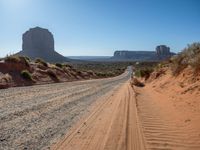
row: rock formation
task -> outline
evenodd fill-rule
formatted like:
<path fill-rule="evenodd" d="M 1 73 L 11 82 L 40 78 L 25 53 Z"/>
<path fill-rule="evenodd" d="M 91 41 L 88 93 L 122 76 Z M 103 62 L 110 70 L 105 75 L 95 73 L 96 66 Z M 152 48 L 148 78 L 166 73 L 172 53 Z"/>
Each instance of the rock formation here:
<path fill-rule="evenodd" d="M 156 47 L 156 52 L 158 56 L 163 56 L 161 55 L 169 56 L 170 54 L 170 48 L 165 45 L 160 45 Z"/>
<path fill-rule="evenodd" d="M 22 47 L 22 51 L 21 51 L 16 55 L 22 55 L 30 57 L 31 59 L 40 58 L 44 59 L 45 61 L 52 62 L 64 62 L 70 60 L 65 57 L 61 55 L 54 50 L 54 39 L 52 33 L 45 29 L 38 27 L 34 28 L 32 28 L 28 31 L 24 33 L 22 38 L 23 42 Z"/>
<path fill-rule="evenodd" d="M 155 52 L 149 51 L 133 51 L 121 50 L 123 51 L 118 50 L 120 51 L 115 51 L 114 53 L 114 57 L 113 57 L 114 59 L 123 60 L 128 60 L 126 59 L 131 60 L 153 60 L 155 57 Z"/>
<path fill-rule="evenodd" d="M 170 48 L 164 45 L 161 45 L 156 47 L 156 51 L 135 51 L 123 50 L 119 50 L 114 52 L 114 57 L 113 55 L 112 59 L 119 60 L 127 60 L 144 61 L 152 61 L 163 60 L 168 58 L 172 56 L 173 55 L 175 55 L 175 53 L 170 52 Z"/>

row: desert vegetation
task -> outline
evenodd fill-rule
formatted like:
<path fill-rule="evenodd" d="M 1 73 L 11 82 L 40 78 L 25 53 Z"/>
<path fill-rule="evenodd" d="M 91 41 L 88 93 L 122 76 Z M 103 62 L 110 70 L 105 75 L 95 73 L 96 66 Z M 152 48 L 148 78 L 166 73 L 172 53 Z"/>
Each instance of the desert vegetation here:
<path fill-rule="evenodd" d="M 123 73 L 127 67 L 128 65 L 127 63 L 123 63 L 122 65 L 122 63 L 106 62 L 87 62 L 89 63 L 84 63 L 72 64 L 77 70 L 89 72 L 94 72 L 98 77 L 102 78 L 107 77 L 111 77 L 119 75 Z"/>
<path fill-rule="evenodd" d="M 150 75 L 153 71 L 154 69 L 151 67 L 147 67 L 142 69 L 137 69 L 135 72 L 135 76 L 137 77 L 141 77 L 147 79 L 148 79 Z"/>
<path fill-rule="evenodd" d="M 63 68 L 64 66 L 64 65 L 60 63 L 56 63 L 55 65 L 60 68 Z"/>
<path fill-rule="evenodd" d="M 20 86 L 36 84 L 40 84 L 57 82 L 61 82 L 78 80 L 85 79 L 96 78 L 96 74 L 91 71 L 85 72 L 74 68 L 69 64 L 63 64 L 59 63 L 53 64 L 48 63 L 38 57 L 36 60 L 31 60 L 27 57 L 23 56 L 18 56 L 14 55 L 16 56 L 9 56 L 3 59 L 0 63 L 0 68 L 1 72 L 0 77 L 0 88 L 3 88 L 13 86 Z M 4 80 L 8 77 L 9 75 L 9 80 Z"/>
<path fill-rule="evenodd" d="M 150 76 L 151 74 L 154 70 L 159 64 L 158 62 L 136 62 L 135 66 L 134 64 L 134 68 L 135 74 L 134 72 L 135 77 L 144 78 L 145 78 L 146 81 Z"/>
<path fill-rule="evenodd" d="M 33 81 L 33 79 L 31 74 L 28 70 L 24 70 L 21 72 L 21 76 L 25 79 L 28 80 Z"/>
<path fill-rule="evenodd" d="M 189 67 L 193 69 L 194 73 L 199 73 L 200 71 L 200 44 L 199 42 L 195 42 L 197 43 L 190 44 L 180 53 L 177 55 L 171 58 L 170 63 L 171 63 L 171 67 L 173 75 L 177 75 L 186 68 Z"/>
<path fill-rule="evenodd" d="M 131 62 L 90 62 L 84 63 L 72 64 L 74 68 L 78 69 L 77 70 L 90 72 L 90 71 L 94 72 L 97 76 L 101 78 L 102 77 L 112 77 L 117 76 L 121 74 L 125 71 L 128 66 L 134 66 L 134 68 L 139 69 L 144 68 L 148 66 L 153 66 L 157 64 L 157 62 L 137 62 L 133 61 Z"/>
<path fill-rule="evenodd" d="M 145 86 L 144 83 L 143 83 L 137 79 L 138 78 L 133 77 L 130 83 L 131 85 L 131 86 L 144 87 Z"/>
<path fill-rule="evenodd" d="M 48 67 L 48 63 L 43 60 L 44 59 L 38 58 L 35 60 L 35 63 L 38 63 L 46 67 Z"/>
<path fill-rule="evenodd" d="M 4 59 L 3 59 L 5 62 L 10 63 L 18 63 L 25 64 L 28 68 L 29 66 L 30 59 L 28 57 L 20 56 L 8 56 Z"/>

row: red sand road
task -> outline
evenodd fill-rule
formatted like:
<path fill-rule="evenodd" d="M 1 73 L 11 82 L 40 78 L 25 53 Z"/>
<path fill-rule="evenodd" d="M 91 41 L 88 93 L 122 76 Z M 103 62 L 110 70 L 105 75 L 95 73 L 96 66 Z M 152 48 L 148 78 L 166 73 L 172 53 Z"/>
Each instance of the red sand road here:
<path fill-rule="evenodd" d="M 121 88 L 112 95 L 109 99 L 105 99 L 101 104 L 96 107 L 91 115 L 87 119 L 83 121 L 69 134 L 60 142 L 55 145 L 52 149 L 63 150 L 103 150 L 101 149 L 108 150 L 140 150 L 145 149 L 145 145 L 143 136 L 138 119 L 134 92 L 129 83 L 125 83 Z"/>

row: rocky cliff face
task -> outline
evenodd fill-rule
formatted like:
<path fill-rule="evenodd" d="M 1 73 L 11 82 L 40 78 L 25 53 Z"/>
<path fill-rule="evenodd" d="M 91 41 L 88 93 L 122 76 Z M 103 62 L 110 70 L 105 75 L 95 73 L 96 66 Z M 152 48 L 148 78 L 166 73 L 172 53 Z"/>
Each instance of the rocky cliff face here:
<path fill-rule="evenodd" d="M 33 51 L 41 51 L 45 52 L 54 51 L 54 39 L 52 33 L 47 30 L 48 29 L 44 29 L 37 27 L 35 28 L 33 28 L 28 31 L 24 33 L 22 38 L 23 42 L 22 47 L 23 51 L 28 51 L 26 52 Z"/>
<path fill-rule="evenodd" d="M 33 59 L 37 58 L 41 58 L 45 60 L 45 61 L 54 62 L 63 62 L 68 61 L 68 59 L 56 52 L 54 48 L 54 39 L 52 33 L 45 29 L 38 27 L 34 28 L 32 28 L 28 31 L 24 33 L 22 38 L 23 42 L 22 47 L 22 51 L 19 52 L 18 55 L 24 55 L 29 57 Z"/>

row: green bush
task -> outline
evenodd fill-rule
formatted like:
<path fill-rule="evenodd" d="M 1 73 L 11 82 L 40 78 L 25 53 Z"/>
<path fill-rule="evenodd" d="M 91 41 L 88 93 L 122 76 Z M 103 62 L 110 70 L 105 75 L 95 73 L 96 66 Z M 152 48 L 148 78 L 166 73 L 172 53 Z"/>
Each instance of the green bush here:
<path fill-rule="evenodd" d="M 42 58 L 37 58 L 35 61 L 35 63 L 39 63 L 46 67 L 48 67 L 48 63 L 41 59 Z"/>
<path fill-rule="evenodd" d="M 69 64 L 62 64 L 63 67 L 72 68 L 73 68 L 73 66 Z"/>
<path fill-rule="evenodd" d="M 27 70 L 23 70 L 22 72 L 21 70 L 21 75 L 24 79 L 28 80 L 33 81 L 31 73 Z"/>
<path fill-rule="evenodd" d="M 55 65 L 60 68 L 63 68 L 63 64 L 59 63 L 56 63 Z"/>
<path fill-rule="evenodd" d="M 100 72 L 96 72 L 95 74 L 99 77 L 107 77 L 106 73 Z"/>
<path fill-rule="evenodd" d="M 135 76 L 138 77 L 143 77 L 141 78 L 145 77 L 143 78 L 148 79 L 151 73 L 154 71 L 153 68 L 144 68 L 142 69 L 137 69 L 135 72 Z"/>

